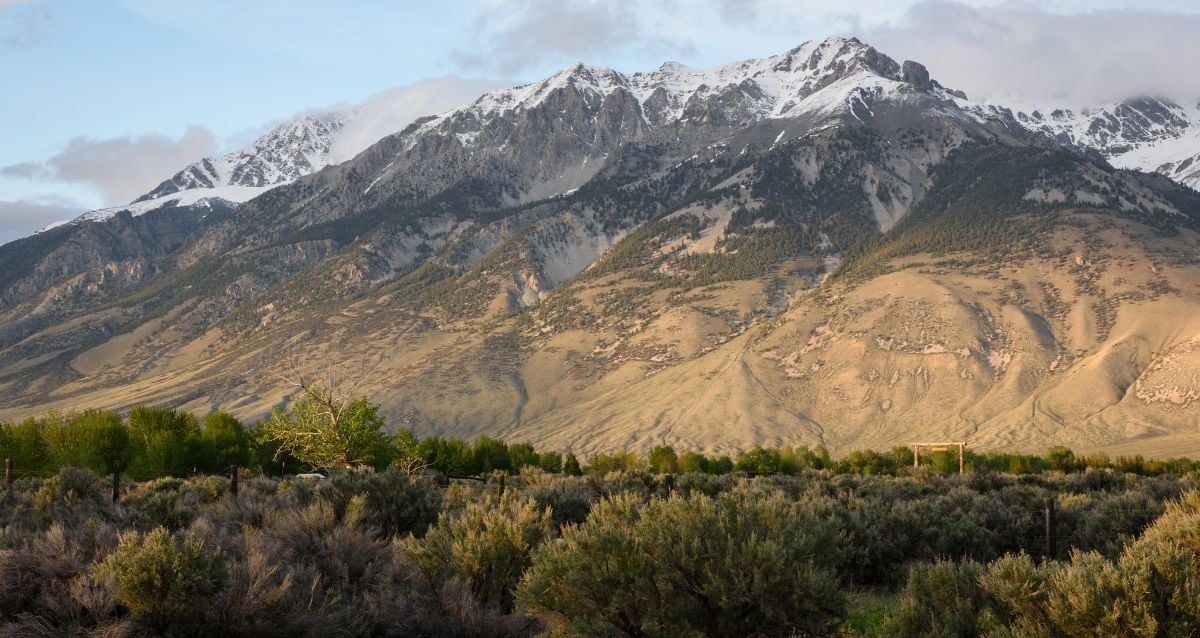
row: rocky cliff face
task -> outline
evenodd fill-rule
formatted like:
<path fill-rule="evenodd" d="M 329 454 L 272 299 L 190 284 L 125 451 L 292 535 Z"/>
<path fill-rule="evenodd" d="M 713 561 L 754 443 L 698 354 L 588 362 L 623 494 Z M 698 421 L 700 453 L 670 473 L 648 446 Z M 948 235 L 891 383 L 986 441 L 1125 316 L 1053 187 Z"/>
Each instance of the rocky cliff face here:
<path fill-rule="evenodd" d="M 25 273 L 6 283 L 0 351 L 0 417 L 57 406 L 117 406 L 163 401 L 198 410 L 220 407 L 250 418 L 264 414 L 288 392 L 273 376 L 282 369 L 343 379 L 381 403 L 393 423 L 458 435 L 497 434 L 586 451 L 663 442 L 718 451 L 764 443 L 820 443 L 836 449 L 890 445 L 938 434 L 986 445 L 1101 447 L 1131 441 L 1200 445 L 1186 436 L 1190 323 L 1198 292 L 1192 283 L 1200 196 L 1161 177 L 1116 170 L 1075 143 L 940 86 L 918 63 L 899 64 L 857 40 L 829 39 L 776 56 L 700 71 L 673 64 L 639 75 L 576 64 L 539 83 L 489 93 L 469 105 L 417 121 L 344 163 L 322 169 L 151 242 L 162 249 L 83 259 L 58 274 Z M 161 212 L 116 218 L 133 229 L 169 219 Z M 43 239 L 42 255 L 77 240 L 77 230 Z"/>

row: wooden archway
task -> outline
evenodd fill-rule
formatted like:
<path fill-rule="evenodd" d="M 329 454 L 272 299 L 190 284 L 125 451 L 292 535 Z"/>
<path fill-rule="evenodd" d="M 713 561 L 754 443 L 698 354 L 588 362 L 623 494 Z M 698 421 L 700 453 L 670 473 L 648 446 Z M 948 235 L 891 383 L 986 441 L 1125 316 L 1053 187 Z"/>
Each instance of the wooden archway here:
<path fill-rule="evenodd" d="M 938 452 L 949 451 L 957 446 L 959 454 L 959 470 L 960 474 L 964 474 L 965 446 L 965 442 L 937 442 L 935 443 L 915 443 L 911 446 L 913 450 L 914 458 L 914 468 L 919 467 L 920 455 L 920 450 L 925 449 L 931 452 Z"/>

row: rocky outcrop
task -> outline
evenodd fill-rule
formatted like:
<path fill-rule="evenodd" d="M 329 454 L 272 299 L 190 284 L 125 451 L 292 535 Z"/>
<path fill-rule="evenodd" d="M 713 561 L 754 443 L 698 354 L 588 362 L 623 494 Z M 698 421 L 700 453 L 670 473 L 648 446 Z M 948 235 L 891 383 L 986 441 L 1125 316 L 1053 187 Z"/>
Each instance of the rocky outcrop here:
<path fill-rule="evenodd" d="M 903 80 L 911 85 L 918 90 L 928 92 L 933 88 L 928 70 L 920 63 L 909 60 L 903 63 L 902 68 L 902 72 Z"/>

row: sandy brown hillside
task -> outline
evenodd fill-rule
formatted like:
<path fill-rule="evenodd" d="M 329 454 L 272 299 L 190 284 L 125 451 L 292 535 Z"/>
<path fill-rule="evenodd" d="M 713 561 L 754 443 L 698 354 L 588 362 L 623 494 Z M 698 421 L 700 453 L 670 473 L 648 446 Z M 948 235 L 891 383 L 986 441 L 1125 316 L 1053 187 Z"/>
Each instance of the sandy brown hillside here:
<path fill-rule="evenodd" d="M 1064 443 L 1080 449 L 1117 449 L 1156 454 L 1200 453 L 1194 401 L 1200 394 L 1196 268 L 1197 236 L 1190 233 L 1158 243 L 1154 252 L 1137 247 L 1151 232 L 1135 223 L 1107 221 L 1087 213 L 1071 213 L 1040 255 L 972 264 L 969 255 L 916 255 L 888 264 L 896 270 L 855 285 L 838 283 L 802 295 L 776 317 L 754 315 L 769 304 L 767 285 L 742 283 L 700 288 L 673 302 L 668 292 L 635 296 L 648 310 L 635 321 L 594 330 L 567 330 L 546 338 L 531 337 L 524 365 L 516 370 L 493 369 L 482 374 L 466 361 L 461 372 L 473 377 L 468 389 L 413 395 L 394 409 L 453 424 L 465 435 L 473 430 L 464 423 L 491 421 L 509 437 L 591 451 L 625 446 L 641 449 L 660 442 L 719 451 L 759 444 L 822 444 L 835 451 L 896 445 L 927 438 L 967 439 L 973 446 L 1033 449 Z M 519 411 L 521 424 L 508 427 Z"/>
<path fill-rule="evenodd" d="M 1196 399 L 1200 399 L 1200 235 L 1187 231 L 1165 238 L 1140 223 L 1070 210 L 1057 215 L 1048 239 L 1032 250 L 992 260 L 965 253 L 901 256 L 874 269 L 882 274 L 813 286 L 801 273 L 814 264 L 788 261 L 767 277 L 680 290 L 650 290 L 618 275 L 585 279 L 530 314 L 444 324 L 396 310 L 387 295 L 353 304 L 306 326 L 266 334 L 253 343 L 222 343 L 216 332 L 163 351 L 156 360 L 145 361 L 146 345 L 172 342 L 169 316 L 75 358 L 74 367 L 92 375 L 48 394 L 59 407 L 126 406 L 141 402 L 172 402 L 200 412 L 216 406 L 248 418 L 262 415 L 287 389 L 272 373 L 282 361 L 305 373 L 332 377 L 382 402 L 391 422 L 464 436 L 486 433 L 587 452 L 624 447 L 639 449 L 661 443 L 724 452 L 759 444 L 823 444 L 833 451 L 904 444 L 916 439 L 961 438 L 978 448 L 1040 449 L 1052 444 L 1152 454 L 1200 454 Z M 5 418 L 29 413 L 33 408 L 6 409 Z"/>

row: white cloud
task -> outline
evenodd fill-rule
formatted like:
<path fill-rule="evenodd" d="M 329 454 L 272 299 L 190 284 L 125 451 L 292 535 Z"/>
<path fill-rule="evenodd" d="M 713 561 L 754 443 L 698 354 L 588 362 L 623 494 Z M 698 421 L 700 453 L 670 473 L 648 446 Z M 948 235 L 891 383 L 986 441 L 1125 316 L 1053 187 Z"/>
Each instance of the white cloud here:
<path fill-rule="evenodd" d="M 24 161 L 0 167 L 0 177 L 14 182 L 58 182 L 62 188 L 72 184 L 86 185 L 102 193 L 104 206 L 124 204 L 145 193 L 190 163 L 228 150 L 247 147 L 258 137 L 283 120 L 241 131 L 223 144 L 206 126 L 191 125 L 178 139 L 154 133 L 99 139 L 83 136 L 71 138 L 63 149 L 44 161 Z M 511 85 L 502 81 L 446 76 L 425 80 L 379 93 L 355 107 L 341 103 L 333 109 L 355 109 L 356 114 L 339 135 L 330 151 L 334 163 L 350 159 L 383 137 L 401 130 L 418 117 L 437 114 L 470 102 L 486 92 Z"/>
<path fill-rule="evenodd" d="M 489 70 L 508 77 L 546 63 L 588 60 L 618 52 L 632 52 L 662 56 L 686 55 L 694 49 L 686 36 L 674 32 L 667 26 L 648 18 L 654 8 L 633 0 L 525 0 L 492 2 L 482 6 L 476 14 L 471 28 L 472 40 L 468 47 L 455 49 L 452 54 L 461 67 Z"/>
<path fill-rule="evenodd" d="M 53 179 L 53 172 L 40 162 L 21 162 L 16 164 L 0 167 L 0 176 L 19 179 L 36 180 L 42 180 Z"/>
<path fill-rule="evenodd" d="M 350 159 L 387 135 L 398 132 L 419 117 L 438 114 L 471 102 L 486 92 L 508 86 L 508 83 L 485 79 L 465 79 L 454 76 L 445 76 L 440 78 L 426 79 L 410 85 L 389 90 L 371 97 L 357 109 L 357 114 L 340 133 L 330 151 L 331 161 L 338 163 Z"/>
<path fill-rule="evenodd" d="M 34 200 L 0 201 L 0 245 L 30 235 L 35 231 L 52 223 L 70 220 L 85 211 L 71 201 L 51 196 Z"/>
<path fill-rule="evenodd" d="M 920 60 L 942 83 L 964 90 L 975 99 L 1017 93 L 1038 101 L 1054 100 L 1076 105 L 1146 93 L 1193 99 L 1200 96 L 1200 75 L 1193 66 L 1200 56 L 1200 4 L 1194 0 L 934 0 L 915 2 L 896 0 L 654 0 L 478 0 L 470 37 L 454 54 L 461 67 L 486 69 L 507 75 L 577 60 L 604 65 L 616 60 L 641 60 L 638 71 L 677 55 L 712 63 L 782 52 L 808 39 L 837 34 L 855 35 L 896 58 Z"/>
<path fill-rule="evenodd" d="M 1152 94 L 1187 99 L 1200 98 L 1200 75 L 1194 66 L 1200 55 L 1200 15 L 1116 8 L 1074 14 L 1054 13 L 1026 4 L 979 8 L 959 2 L 932 0 L 914 4 L 898 22 L 864 30 L 863 39 L 891 55 L 921 61 L 941 83 L 964 90 L 975 100 L 1018 95 L 1030 100 L 1082 105 L 1141 94 Z"/>
<path fill-rule="evenodd" d="M 126 203 L 149 190 L 186 165 L 216 151 L 217 139 L 206 127 L 193 125 L 178 140 L 156 133 L 101 139 L 80 136 L 71 139 L 63 150 L 43 162 L 24 162 L 0 168 L 0 174 L 5 177 L 91 184 L 103 193 L 106 203 L 112 205 Z"/>

